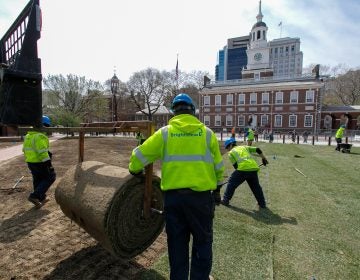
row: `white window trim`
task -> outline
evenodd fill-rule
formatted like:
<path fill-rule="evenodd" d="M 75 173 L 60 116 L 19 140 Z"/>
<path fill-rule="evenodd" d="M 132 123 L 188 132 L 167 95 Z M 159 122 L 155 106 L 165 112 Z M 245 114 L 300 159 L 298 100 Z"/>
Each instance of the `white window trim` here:
<path fill-rule="evenodd" d="M 306 92 L 305 103 L 314 103 L 315 97 L 315 91 L 313 90 L 307 90 Z M 312 96 L 311 101 L 308 101 L 310 93 Z"/>
<path fill-rule="evenodd" d="M 269 92 L 263 92 L 262 95 L 262 104 L 268 104 L 269 104 L 269 99 L 270 101 L 269 97 L 270 98 Z M 267 102 L 265 103 L 264 100 L 264 96 L 267 96 Z"/>
<path fill-rule="evenodd" d="M 215 106 L 221 106 L 221 95 L 216 95 L 215 98 Z"/>
<path fill-rule="evenodd" d="M 282 122 L 283 116 L 281 115 L 275 115 L 274 118 L 274 127 L 282 127 Z M 276 121 L 277 117 L 280 117 L 280 125 L 276 125 Z"/>
<path fill-rule="evenodd" d="M 257 103 L 257 93 L 254 92 L 250 94 L 250 103 L 248 104 L 252 105 L 256 105 Z M 253 101 L 253 97 L 255 97 L 255 98 Z M 253 103 L 251 102 L 255 101 L 255 103 Z"/>
<path fill-rule="evenodd" d="M 245 94 L 242 93 L 237 96 L 239 96 L 238 99 L 238 105 L 244 105 L 245 103 Z M 240 103 L 241 99 L 243 102 L 244 103 Z"/>
<path fill-rule="evenodd" d="M 245 116 L 243 115 L 239 115 L 238 118 L 238 126 L 243 127 L 245 126 Z M 240 119 L 242 119 L 242 123 L 241 124 Z"/>
<path fill-rule="evenodd" d="M 221 126 L 221 116 L 220 115 L 216 115 L 215 118 L 214 126 Z"/>
<path fill-rule="evenodd" d="M 275 97 L 275 104 L 283 104 L 283 92 L 276 92 Z M 277 102 L 279 100 L 282 102 Z M 280 97 L 282 98 L 277 98 Z"/>
<path fill-rule="evenodd" d="M 204 96 L 204 106 L 210 106 L 211 105 L 210 102 L 210 96 Z"/>
<path fill-rule="evenodd" d="M 269 116 L 267 115 L 261 115 L 260 120 L 260 124 L 261 126 L 265 126 L 265 125 L 269 124 Z M 266 123 L 263 122 L 263 119 L 266 119 Z"/>
<path fill-rule="evenodd" d="M 231 126 L 232 128 L 233 124 L 233 116 L 231 115 L 226 115 L 226 126 Z"/>
<path fill-rule="evenodd" d="M 226 105 L 233 105 L 233 94 L 228 94 L 226 97 Z"/>
<path fill-rule="evenodd" d="M 289 127 L 297 127 L 297 115 L 289 115 L 289 125 L 288 123 Z M 294 117 L 295 117 L 295 125 L 291 125 L 291 118 Z"/>
<path fill-rule="evenodd" d="M 313 115 L 305 115 L 304 118 L 304 127 L 313 127 Z M 311 117 L 311 125 L 306 125 L 306 121 L 307 117 Z"/>
<path fill-rule="evenodd" d="M 291 91 L 290 94 L 290 103 L 293 104 L 297 104 L 298 102 L 298 98 L 299 92 L 297 91 Z M 294 94 L 296 98 L 293 98 L 297 100 L 293 102 L 292 99 L 292 95 Z"/>
<path fill-rule="evenodd" d="M 204 124 L 207 126 L 211 125 L 210 124 L 210 116 L 208 115 L 204 115 Z"/>

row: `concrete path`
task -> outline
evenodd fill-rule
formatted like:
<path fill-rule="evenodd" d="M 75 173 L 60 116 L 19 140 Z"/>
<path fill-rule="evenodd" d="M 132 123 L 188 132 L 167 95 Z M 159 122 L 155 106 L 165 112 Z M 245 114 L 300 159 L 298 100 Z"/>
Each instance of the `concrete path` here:
<path fill-rule="evenodd" d="M 17 156 L 22 155 L 23 155 L 22 148 L 22 143 L 21 143 L 11 147 L 0 149 L 0 162 L 5 161 Z M 55 134 L 49 138 L 50 143 L 64 137 L 64 135 L 59 134 Z"/>

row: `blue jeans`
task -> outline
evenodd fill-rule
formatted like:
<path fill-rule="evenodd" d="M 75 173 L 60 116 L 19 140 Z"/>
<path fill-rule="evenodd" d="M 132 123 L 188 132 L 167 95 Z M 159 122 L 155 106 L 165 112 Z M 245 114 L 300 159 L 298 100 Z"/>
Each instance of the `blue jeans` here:
<path fill-rule="evenodd" d="M 190 280 L 208 280 L 212 265 L 213 220 L 214 216 L 215 204 L 210 191 L 200 192 L 195 192 L 187 189 L 181 190 L 173 190 L 165 192 L 164 201 L 165 218 L 170 268 L 170 280 L 187 280 L 189 276 L 189 251 L 190 235 L 192 235 L 192 244 L 191 259 Z"/>
<path fill-rule="evenodd" d="M 243 171 L 235 170 L 231 175 L 226 188 L 223 199 L 224 201 L 229 202 L 233 196 L 236 189 L 239 186 L 245 181 L 247 182 L 260 207 L 265 209 L 266 205 L 266 204 L 264 196 L 263 191 L 259 183 L 258 175 L 258 171 Z"/>
<path fill-rule="evenodd" d="M 46 198 L 46 193 L 47 191 L 56 179 L 56 174 L 52 165 L 46 162 L 43 162 L 39 163 L 28 163 L 28 167 L 32 174 L 33 180 L 33 187 L 34 191 L 30 194 L 30 197 L 36 198 L 42 201 Z"/>

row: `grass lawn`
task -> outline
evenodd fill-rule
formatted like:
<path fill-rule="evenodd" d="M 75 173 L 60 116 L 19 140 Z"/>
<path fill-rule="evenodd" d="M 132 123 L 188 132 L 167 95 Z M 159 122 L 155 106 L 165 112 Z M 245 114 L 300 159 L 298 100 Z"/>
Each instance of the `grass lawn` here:
<path fill-rule="evenodd" d="M 269 161 L 269 166 L 261 168 L 259 176 L 269 207 L 269 211 L 258 211 L 255 199 L 246 182 L 239 187 L 230 203 L 231 207 L 220 206 L 216 208 L 214 224 L 214 240 L 213 249 L 214 257 L 212 274 L 216 280 L 263 279 L 360 279 L 360 148 L 351 148 L 351 154 L 336 152 L 333 147 L 289 144 L 254 143 L 263 150 Z M 169 272 L 167 254 L 163 254 L 150 270 L 145 271 L 141 279 L 168 279 Z M 226 174 L 231 174 L 233 168 L 225 155 Z"/>

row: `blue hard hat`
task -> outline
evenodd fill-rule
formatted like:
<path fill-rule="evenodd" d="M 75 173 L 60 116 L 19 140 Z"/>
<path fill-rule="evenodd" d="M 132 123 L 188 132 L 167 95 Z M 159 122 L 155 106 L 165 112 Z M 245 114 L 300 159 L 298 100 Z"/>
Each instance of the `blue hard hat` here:
<path fill-rule="evenodd" d="M 230 138 L 226 140 L 225 139 L 224 146 L 226 149 L 229 145 L 233 144 L 236 144 L 236 142 L 235 138 L 232 137 Z"/>
<path fill-rule="evenodd" d="M 51 121 L 49 117 L 45 115 L 43 115 L 42 118 L 42 124 L 47 127 L 51 126 Z"/>
<path fill-rule="evenodd" d="M 345 125 L 340 125 L 341 128 L 345 128 Z"/>
<path fill-rule="evenodd" d="M 189 105 L 191 110 L 195 113 L 195 107 L 191 98 L 188 94 L 182 93 L 180 93 L 173 99 L 171 108 L 174 112 L 174 110 L 177 104 L 181 103 L 185 105 Z M 180 109 L 181 110 L 184 108 Z"/>

